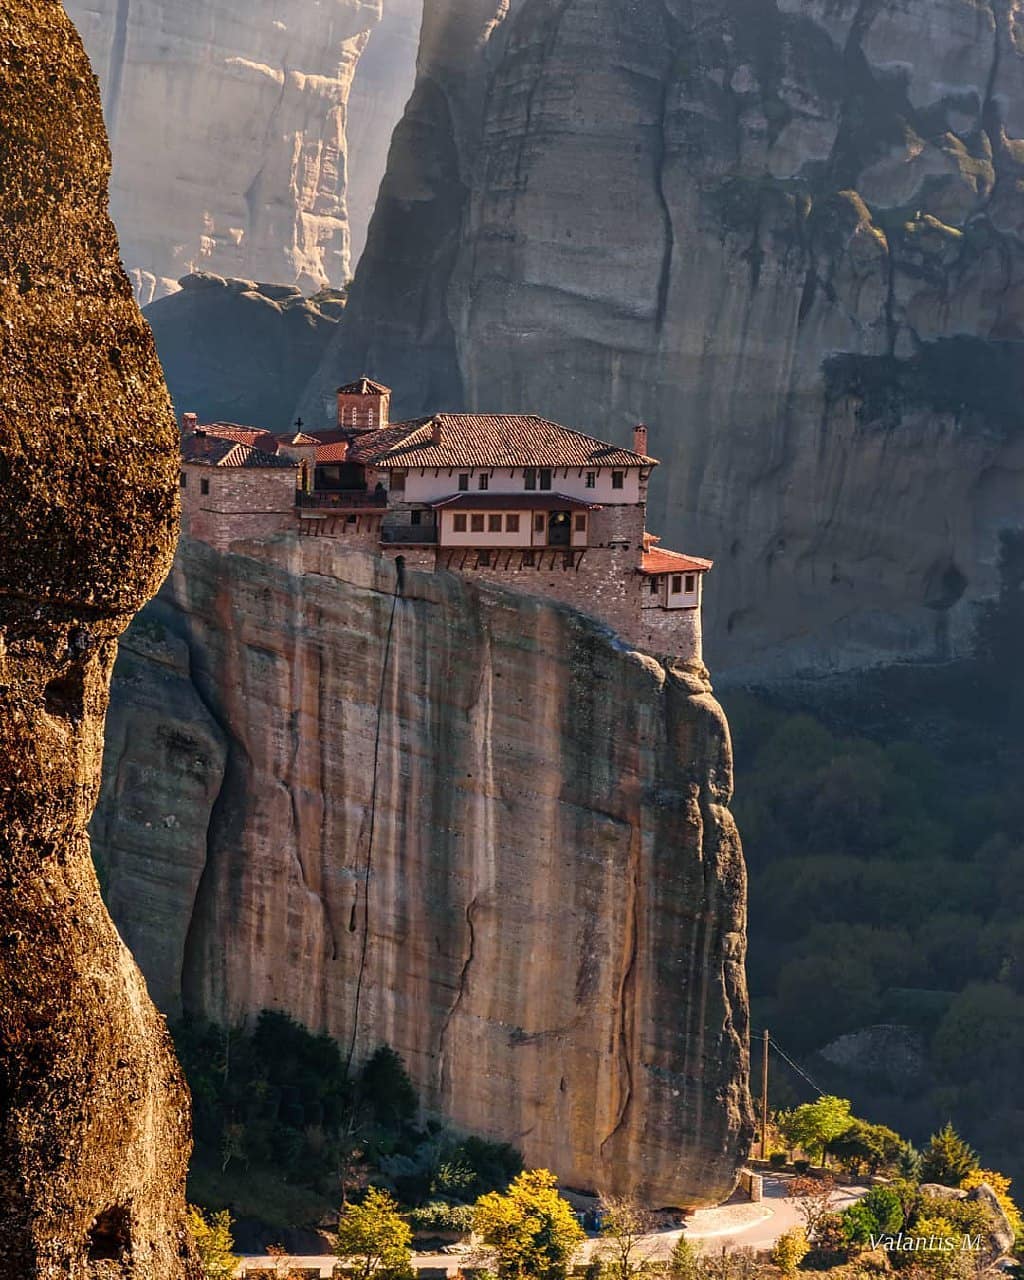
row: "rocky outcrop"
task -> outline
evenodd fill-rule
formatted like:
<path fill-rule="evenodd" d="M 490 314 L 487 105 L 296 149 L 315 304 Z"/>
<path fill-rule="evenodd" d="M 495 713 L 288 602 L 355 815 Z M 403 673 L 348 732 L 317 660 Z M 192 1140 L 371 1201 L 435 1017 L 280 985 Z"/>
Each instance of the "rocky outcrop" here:
<path fill-rule="evenodd" d="M 307 300 L 296 286 L 269 285 L 199 273 L 182 278 L 180 291 L 154 301 L 144 312 L 152 329 L 171 396 L 178 413 L 196 412 L 202 422 L 224 421 L 258 425 L 283 434 L 292 423 L 295 403 L 324 355 L 344 310 L 344 294 L 325 291 Z"/>
<path fill-rule="evenodd" d="M 348 201 L 365 218 L 382 175 L 388 138 L 411 86 L 419 0 L 338 0 L 297 7 L 257 0 L 68 0 L 68 12 L 78 25 L 101 82 L 115 162 L 111 202 L 125 261 L 143 303 L 174 289 L 177 278 L 192 270 L 297 284 L 308 292 L 345 282 L 350 273 L 351 230 Z M 351 165 L 345 132 L 350 104 L 359 129 L 358 167 Z M 364 94 L 358 63 L 368 48 L 374 52 Z M 380 64 L 390 64 L 390 77 L 381 77 Z"/>
<path fill-rule="evenodd" d="M 968 647 L 976 604 L 997 594 L 999 531 L 1017 527 L 1024 444 L 1018 428 L 1023 328 L 1024 24 L 1017 0 L 671 0 L 640 6 L 625 0 L 427 0 L 417 88 L 398 131 L 344 329 L 302 407 L 320 413 L 338 372 L 368 369 L 397 388 L 396 410 L 516 406 L 624 440 L 633 421 L 649 422 L 653 452 L 666 463 L 652 486 L 652 524 L 672 543 L 715 557 L 719 566 L 707 600 L 709 641 L 719 669 L 762 674 L 852 667 L 892 658 L 945 656 Z"/>
<path fill-rule="evenodd" d="M 568 1185 L 634 1194 L 655 1205 L 682 1205 L 720 1198 L 731 1190 L 749 1137 L 744 865 L 729 806 L 732 782 L 729 732 L 701 669 L 669 668 L 624 648 L 601 626 L 568 609 L 443 574 L 396 573 L 396 565 L 322 539 L 283 539 L 220 552 L 186 540 L 168 586 L 132 631 L 115 686 L 104 793 L 95 831 L 115 910 L 155 991 L 165 1002 L 224 1022 L 276 1007 L 335 1037 L 355 1064 L 385 1041 L 400 1051 L 428 1110 L 456 1127 L 517 1143 L 531 1164 L 552 1167 Z"/>
<path fill-rule="evenodd" d="M 8 0 L 0 15 L 0 650 L 0 1279 L 102 1277 L 196 1280 L 184 1226 L 184 1176 L 190 1149 L 188 1103 L 164 1025 L 100 898 L 86 831 L 98 788 L 108 684 L 118 636 L 169 568 L 176 523 L 177 464 L 174 426 L 153 345 L 118 262 L 116 236 L 105 211 L 109 162 L 98 97 L 84 52 L 58 0 Z"/>

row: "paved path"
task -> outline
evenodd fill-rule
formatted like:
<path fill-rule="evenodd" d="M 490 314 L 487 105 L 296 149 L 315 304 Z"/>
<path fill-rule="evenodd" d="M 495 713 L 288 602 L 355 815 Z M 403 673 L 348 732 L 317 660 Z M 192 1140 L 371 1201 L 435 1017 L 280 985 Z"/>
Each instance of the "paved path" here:
<path fill-rule="evenodd" d="M 646 1259 L 663 1260 L 668 1258 L 681 1235 L 701 1244 L 704 1249 L 738 1246 L 766 1250 L 787 1230 L 804 1224 L 792 1201 L 786 1199 L 789 1177 L 783 1176 L 764 1176 L 763 1201 L 753 1204 L 740 1194 L 717 1208 L 695 1211 L 683 1229 L 660 1231 L 644 1238 L 637 1250 Z M 412 1259 L 416 1271 L 443 1270 L 453 1277 L 459 1268 L 458 1254 L 418 1254 Z M 288 1276 L 288 1267 L 313 1272 L 319 1266 L 321 1278 L 328 1279 L 337 1260 L 331 1256 L 297 1257 L 287 1259 L 288 1266 L 281 1266 L 279 1274 Z M 263 1256 L 245 1256 L 236 1275 L 245 1276 L 248 1271 L 271 1277 L 273 1260 Z M 837 1187 L 836 1207 L 841 1210 L 866 1193 L 868 1187 L 851 1185 Z M 601 1245 L 600 1237 L 591 1237 L 583 1244 L 579 1261 L 589 1261 Z"/>

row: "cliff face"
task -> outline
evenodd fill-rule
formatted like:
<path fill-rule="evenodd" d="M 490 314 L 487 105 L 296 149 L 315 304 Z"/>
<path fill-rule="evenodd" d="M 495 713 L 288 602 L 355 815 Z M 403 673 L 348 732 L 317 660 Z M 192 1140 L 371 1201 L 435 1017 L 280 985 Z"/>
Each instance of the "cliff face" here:
<path fill-rule="evenodd" d="M 667 464 L 653 482 L 652 524 L 667 540 L 716 557 L 720 569 L 708 602 L 708 631 L 718 667 L 764 672 L 841 667 L 912 655 L 939 656 L 966 646 L 976 603 L 996 594 L 999 530 L 1020 525 L 1016 499 L 1024 454 L 1018 423 L 1023 343 L 1024 14 L 1015 0 L 616 0 L 428 0 L 417 88 L 399 130 L 343 331 L 303 403 L 306 414 L 319 410 L 336 373 L 366 367 L 398 389 L 396 409 L 516 406 L 619 437 L 638 419 L 651 423 L 653 452 Z"/>
<path fill-rule="evenodd" d="M 224 275 L 298 284 L 307 291 L 344 283 L 350 272 L 349 196 L 360 212 L 370 207 L 383 171 L 389 135 L 412 85 L 417 0 L 394 0 L 380 29 L 383 0 L 337 0 L 299 6 L 257 0 L 67 0 L 101 81 L 115 164 L 111 201 L 124 259 L 143 303 L 174 289 L 176 279 L 192 270 L 210 270 Z M 358 61 L 370 45 L 376 62 L 389 62 L 393 74 L 385 81 L 371 70 L 364 94 Z M 359 167 L 350 167 L 345 128 L 350 103 L 358 121 Z"/>
<path fill-rule="evenodd" d="M 179 413 L 197 412 L 202 422 L 224 421 L 259 424 L 270 430 L 285 432 L 294 421 L 293 410 L 301 391 L 321 360 L 344 310 L 344 295 L 327 292 L 307 299 L 295 286 L 267 285 L 202 273 L 183 277 L 179 291 L 153 301 L 144 312 L 152 330 L 171 396 Z"/>
<path fill-rule="evenodd" d="M 316 538 L 253 545 L 259 560 L 183 542 L 170 583 L 130 635 L 115 686 L 104 795 L 95 830 L 114 909 L 159 999 L 224 1021 L 275 1006 L 335 1036 L 357 1064 L 385 1040 L 402 1054 L 428 1108 L 458 1128 L 517 1142 L 529 1162 L 554 1168 L 568 1184 L 636 1194 L 651 1204 L 688 1204 L 727 1194 L 749 1137 L 744 866 L 729 808 L 732 780 L 727 726 L 703 676 L 630 653 L 578 613 L 448 576 L 409 573 L 399 597 L 394 565 Z M 187 937 L 165 925 L 190 920 Z"/>
<path fill-rule="evenodd" d="M 0 12 L 0 786 L 0 1274 L 4 1280 L 69 1277 L 195 1277 L 184 1227 L 184 1176 L 190 1148 L 187 1099 L 162 1021 L 100 898 L 86 831 L 99 784 L 104 714 L 117 637 L 168 569 L 175 534 L 177 470 L 174 427 L 153 346 L 118 261 L 116 237 L 105 210 L 109 162 L 99 101 L 84 53 L 58 0 L 9 0 Z"/>

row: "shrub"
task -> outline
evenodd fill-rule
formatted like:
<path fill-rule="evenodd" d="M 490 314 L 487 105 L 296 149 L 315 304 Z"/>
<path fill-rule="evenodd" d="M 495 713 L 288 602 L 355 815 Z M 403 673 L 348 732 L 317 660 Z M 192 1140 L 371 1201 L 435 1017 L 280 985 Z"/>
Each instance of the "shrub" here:
<path fill-rule="evenodd" d="M 769 1163 L 772 1168 L 779 1169 L 783 1168 L 787 1162 L 787 1153 L 783 1151 L 772 1151 L 769 1156 Z"/>
<path fill-rule="evenodd" d="M 446 1151 L 439 1162 L 431 1189 L 436 1194 L 464 1201 L 472 1201 L 491 1191 L 504 1191 L 523 1170 L 522 1156 L 511 1144 L 491 1142 L 471 1135 Z"/>
<path fill-rule="evenodd" d="M 410 1211 L 408 1217 L 415 1228 L 424 1231 L 456 1232 L 463 1235 L 471 1233 L 473 1220 L 473 1207 L 466 1204 L 455 1204 L 435 1200 Z"/>
<path fill-rule="evenodd" d="M 872 1236 L 895 1235 L 904 1226 L 904 1213 L 901 1201 L 897 1193 L 886 1187 L 874 1187 L 867 1195 L 844 1211 L 841 1216 L 843 1232 L 849 1242 L 863 1247 L 869 1244 Z"/>
<path fill-rule="evenodd" d="M 770 1253 L 771 1260 L 789 1280 L 796 1275 L 799 1266 L 810 1250 L 810 1245 L 803 1230 L 799 1228 L 794 1228 L 779 1237 Z"/>
<path fill-rule="evenodd" d="M 801 1175 L 805 1175 L 809 1172 L 811 1165 L 809 1160 L 805 1158 L 802 1158 L 794 1160 L 793 1166 L 796 1172 Z"/>
<path fill-rule="evenodd" d="M 207 1216 L 197 1207 L 189 1205 L 187 1209 L 186 1222 L 200 1260 L 204 1280 L 231 1280 L 240 1260 L 233 1254 L 232 1219 L 227 1210 Z"/>

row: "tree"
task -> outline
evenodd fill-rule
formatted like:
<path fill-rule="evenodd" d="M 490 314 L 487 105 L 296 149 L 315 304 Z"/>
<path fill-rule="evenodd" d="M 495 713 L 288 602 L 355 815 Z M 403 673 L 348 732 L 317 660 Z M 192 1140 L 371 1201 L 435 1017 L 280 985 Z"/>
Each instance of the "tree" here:
<path fill-rule="evenodd" d="M 670 1280 L 700 1280 L 703 1273 L 703 1267 L 702 1258 L 699 1249 L 682 1233 L 673 1248 L 669 1261 L 667 1273 Z"/>
<path fill-rule="evenodd" d="M 564 1280 L 576 1252 L 585 1237 L 571 1206 L 557 1193 L 555 1176 L 546 1170 L 531 1170 L 520 1174 L 505 1193 L 491 1192 L 479 1198 L 474 1211 L 474 1230 L 493 1253 L 500 1280 Z"/>
<path fill-rule="evenodd" d="M 850 1243 L 863 1246 L 868 1245 L 873 1237 L 884 1235 L 895 1235 L 904 1226 L 904 1212 L 900 1197 L 892 1190 L 886 1187 L 875 1187 L 861 1199 L 844 1211 L 841 1216 L 844 1236 Z"/>
<path fill-rule="evenodd" d="M 642 1239 L 653 1231 L 655 1225 L 652 1216 L 627 1199 L 615 1197 L 602 1197 L 602 1236 L 605 1242 L 601 1252 L 612 1280 L 630 1280 L 643 1271 L 651 1253 L 650 1249 L 644 1251 Z"/>
<path fill-rule="evenodd" d="M 850 1128 L 854 1121 L 849 1100 L 825 1094 L 815 1102 L 801 1105 L 791 1112 L 784 1113 L 779 1119 L 780 1130 L 790 1146 L 799 1146 L 810 1158 L 819 1157 L 823 1163 L 828 1145 Z"/>
<path fill-rule="evenodd" d="M 368 1280 L 372 1275 L 378 1280 L 411 1280 L 413 1273 L 411 1263 L 411 1229 L 399 1214 L 397 1203 L 390 1194 L 377 1188 L 370 1188 L 361 1204 L 350 1204 L 344 1207 L 339 1220 L 335 1249 L 336 1254 L 348 1263 L 352 1275 L 358 1280 Z"/>
<path fill-rule="evenodd" d="M 802 1261 L 811 1248 L 804 1230 L 794 1227 L 778 1238 L 771 1252 L 771 1260 L 788 1280 L 793 1280 Z"/>
<path fill-rule="evenodd" d="M 233 1252 L 234 1244 L 232 1233 L 233 1221 L 228 1211 L 224 1210 L 208 1216 L 198 1207 L 190 1205 L 187 1209 L 187 1227 L 193 1239 L 203 1271 L 204 1280 L 230 1280 L 234 1275 L 240 1260 Z"/>
<path fill-rule="evenodd" d="M 865 1171 L 874 1174 L 898 1164 L 905 1145 L 899 1135 L 893 1130 L 883 1125 L 857 1120 L 828 1144 L 828 1152 L 836 1157 L 855 1177 Z"/>
<path fill-rule="evenodd" d="M 807 1238 L 813 1242 L 821 1222 L 834 1211 L 836 1187 L 835 1181 L 830 1177 L 795 1177 L 789 1182 L 788 1198 L 794 1201 L 796 1209 L 805 1222 Z"/>
<path fill-rule="evenodd" d="M 979 1167 L 979 1159 L 971 1147 L 957 1134 L 948 1121 L 944 1127 L 931 1137 L 929 1144 L 922 1156 L 920 1177 L 922 1182 L 929 1182 L 956 1187 L 960 1187 L 966 1177 Z"/>
<path fill-rule="evenodd" d="M 1024 1220 L 1018 1207 L 1009 1193 L 1011 1179 L 994 1170 L 978 1168 L 968 1174 L 961 1183 L 962 1188 L 969 1191 L 984 1183 L 991 1188 L 1013 1231 L 1019 1239 L 1024 1233 Z"/>
<path fill-rule="evenodd" d="M 363 1068 L 360 1079 L 360 1095 L 371 1106 L 376 1122 L 383 1127 L 399 1129 L 415 1120 L 419 1107 L 418 1098 L 400 1055 L 389 1046 L 383 1045 L 374 1052 Z"/>

